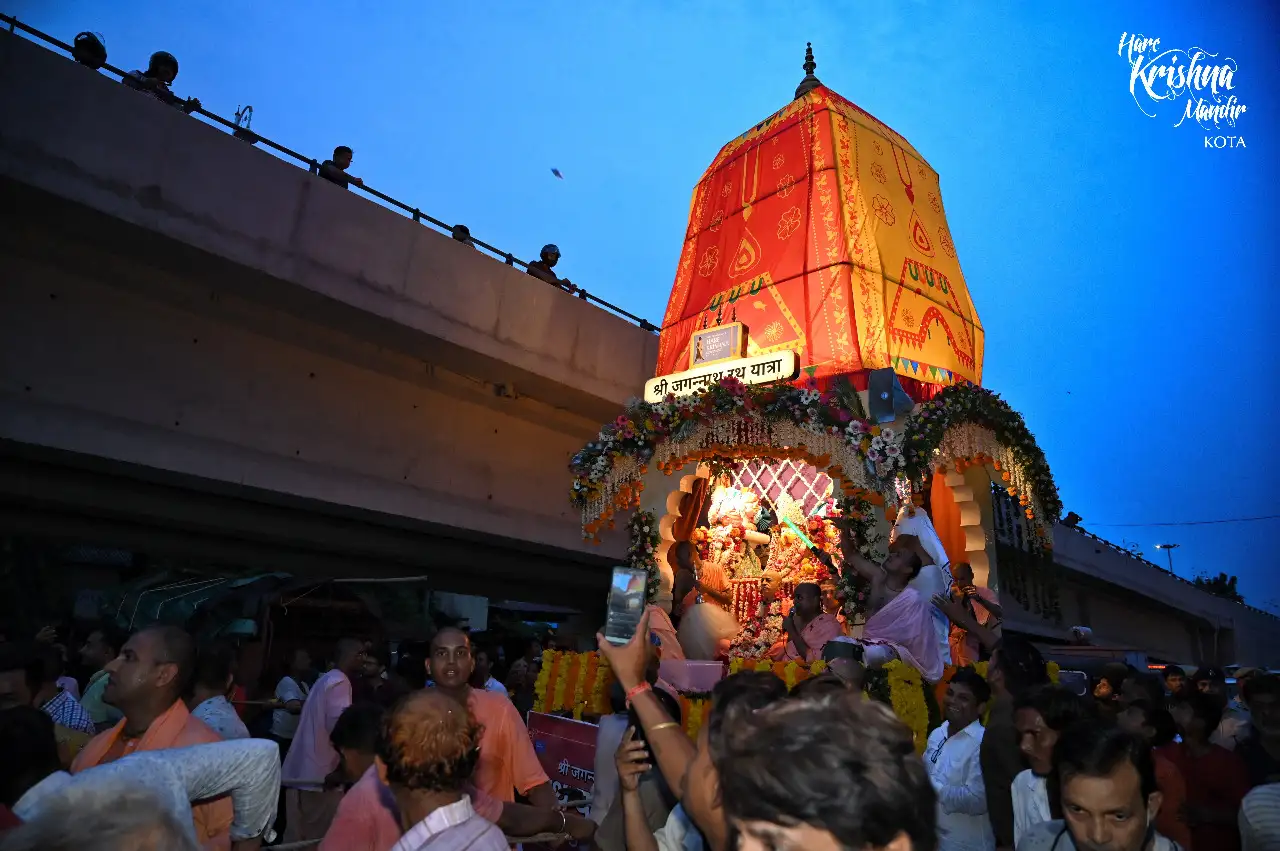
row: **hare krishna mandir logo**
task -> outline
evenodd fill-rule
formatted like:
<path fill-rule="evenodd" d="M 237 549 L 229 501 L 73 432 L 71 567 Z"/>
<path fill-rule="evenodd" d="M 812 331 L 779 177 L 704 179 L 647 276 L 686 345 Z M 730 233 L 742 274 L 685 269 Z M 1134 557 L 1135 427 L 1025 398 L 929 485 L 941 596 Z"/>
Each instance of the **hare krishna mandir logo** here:
<path fill-rule="evenodd" d="M 1204 136 L 1204 148 L 1247 148 L 1243 135 L 1221 135 L 1223 128 L 1235 128 L 1237 119 L 1247 111 L 1247 106 L 1230 92 L 1235 88 L 1236 60 L 1198 48 L 1161 50 L 1161 39 L 1126 32 L 1121 36 L 1117 53 L 1126 58 L 1130 66 L 1130 92 L 1135 102 L 1145 115 L 1155 119 L 1157 106 L 1165 102 L 1175 103 L 1182 101 L 1182 111 L 1174 127 L 1179 127 L 1189 119 L 1212 134 Z"/>

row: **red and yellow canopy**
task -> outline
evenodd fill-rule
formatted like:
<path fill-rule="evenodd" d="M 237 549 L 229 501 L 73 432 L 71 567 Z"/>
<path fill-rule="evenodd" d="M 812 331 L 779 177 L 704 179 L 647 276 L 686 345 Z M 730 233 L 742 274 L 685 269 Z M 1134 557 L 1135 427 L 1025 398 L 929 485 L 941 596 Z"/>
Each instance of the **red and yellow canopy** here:
<path fill-rule="evenodd" d="M 795 349 L 807 374 L 822 379 L 848 374 L 862 388 L 867 370 L 892 366 L 914 397 L 923 398 L 958 380 L 981 383 L 984 334 L 959 266 L 942 205 L 938 175 L 904 138 L 841 96 L 819 85 L 723 148 L 695 188 L 686 236 L 661 333 L 657 376 L 689 369 L 689 342 L 694 331 L 737 320 L 749 326 L 748 356 L 784 349 Z"/>

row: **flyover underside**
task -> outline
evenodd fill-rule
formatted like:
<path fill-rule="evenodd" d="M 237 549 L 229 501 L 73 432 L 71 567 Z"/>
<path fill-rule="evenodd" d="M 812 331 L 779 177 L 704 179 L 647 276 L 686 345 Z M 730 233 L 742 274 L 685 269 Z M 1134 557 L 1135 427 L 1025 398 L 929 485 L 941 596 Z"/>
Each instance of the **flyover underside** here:
<path fill-rule="evenodd" d="M 591 609 L 598 606 L 608 585 L 610 560 L 531 544 L 494 535 L 472 534 L 428 523 L 190 477 L 0 439 L 0 534 L 119 547 L 158 556 L 321 578 L 427 576 L 431 589 Z"/>

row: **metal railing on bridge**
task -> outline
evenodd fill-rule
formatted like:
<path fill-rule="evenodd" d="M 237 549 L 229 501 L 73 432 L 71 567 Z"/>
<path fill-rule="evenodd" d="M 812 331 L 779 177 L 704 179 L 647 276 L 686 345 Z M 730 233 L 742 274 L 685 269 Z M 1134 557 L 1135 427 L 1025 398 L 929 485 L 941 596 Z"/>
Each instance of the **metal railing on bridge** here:
<path fill-rule="evenodd" d="M 286 158 L 305 165 L 312 174 L 319 174 L 320 162 L 197 105 L 189 110 L 189 114 L 201 116 L 211 123 L 227 128 L 239 139 L 268 148 Z M 354 188 L 382 201 L 385 205 L 408 214 L 415 222 L 431 225 L 452 236 L 455 227 L 391 196 L 365 185 L 353 184 Z M 574 294 L 636 324 L 644 330 L 657 333 L 660 329 L 646 320 L 589 292 L 585 288 L 566 282 L 563 287 L 543 281 L 547 284 Z M 14 16 L 0 13 L 0 22 L 7 26 L 11 33 L 20 32 L 73 56 L 72 46 L 20 21 Z M 510 253 L 470 236 L 468 229 L 466 242 L 488 252 L 508 265 L 528 269 L 529 264 Z M 103 61 L 100 69 L 123 79 L 128 73 Z"/>

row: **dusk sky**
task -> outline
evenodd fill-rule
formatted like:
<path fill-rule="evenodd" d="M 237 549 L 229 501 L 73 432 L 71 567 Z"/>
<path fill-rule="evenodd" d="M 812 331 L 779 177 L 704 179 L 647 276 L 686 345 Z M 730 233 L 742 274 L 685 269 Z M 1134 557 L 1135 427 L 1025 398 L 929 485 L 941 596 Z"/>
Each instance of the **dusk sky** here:
<path fill-rule="evenodd" d="M 1280 355 L 1280 219 L 1272 199 L 1280 182 L 1280 7 L 1271 2 L 1207 3 L 676 2 L 664 1 L 498 3 L 172 2 L 11 0 L 4 10 L 67 41 L 85 28 L 104 34 L 112 65 L 141 69 L 152 50 L 167 49 L 181 60 L 175 91 L 224 116 L 252 103 L 254 131 L 322 160 L 337 143 L 355 148 L 354 172 L 370 185 L 528 260 L 548 241 L 561 246 L 561 274 L 652 322 L 660 321 L 672 283 L 694 185 L 722 145 L 788 103 L 801 76 L 805 41 L 813 41 L 820 80 L 904 135 L 939 173 L 950 229 L 986 334 L 985 386 L 1002 394 L 1025 418 L 1045 449 L 1067 509 L 1083 515 L 1085 527 L 1119 544 L 1136 543 L 1151 560 L 1166 564 L 1155 543 L 1178 543 L 1173 565 L 1179 574 L 1234 572 L 1249 603 L 1280 611 L 1280 520 L 1166 527 L 1134 525 L 1280 515 L 1280 460 L 1272 470 Z M 1129 63 L 1117 50 L 1124 32 L 1161 38 L 1161 49 L 1198 47 L 1236 61 L 1233 95 L 1248 108 L 1234 126 L 1207 132 L 1190 120 L 1175 128 L 1185 104 L 1131 96 Z M 1206 150 L 1204 138 L 1242 137 L 1245 145 Z"/>

